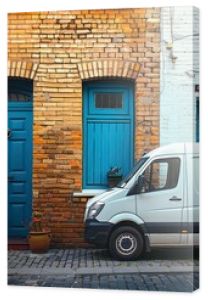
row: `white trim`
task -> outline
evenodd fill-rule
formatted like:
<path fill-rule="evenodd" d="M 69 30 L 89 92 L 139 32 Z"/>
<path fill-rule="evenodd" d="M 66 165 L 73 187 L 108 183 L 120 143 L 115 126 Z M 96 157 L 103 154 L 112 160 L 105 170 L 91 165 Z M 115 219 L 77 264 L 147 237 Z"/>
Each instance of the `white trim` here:
<path fill-rule="evenodd" d="M 73 195 L 75 197 L 94 196 L 98 195 L 106 191 L 108 189 L 84 189 L 80 192 L 74 192 Z"/>

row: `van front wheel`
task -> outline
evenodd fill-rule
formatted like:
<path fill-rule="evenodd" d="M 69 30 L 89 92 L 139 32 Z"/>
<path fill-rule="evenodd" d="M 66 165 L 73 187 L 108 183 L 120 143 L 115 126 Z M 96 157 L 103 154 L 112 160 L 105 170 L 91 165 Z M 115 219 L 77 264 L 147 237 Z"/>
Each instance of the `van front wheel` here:
<path fill-rule="evenodd" d="M 129 226 L 123 226 L 114 230 L 111 235 L 109 241 L 109 249 L 112 256 L 118 259 L 123 260 L 134 260 L 138 258 L 142 253 L 144 245 L 144 241 L 141 233 L 133 227 Z"/>

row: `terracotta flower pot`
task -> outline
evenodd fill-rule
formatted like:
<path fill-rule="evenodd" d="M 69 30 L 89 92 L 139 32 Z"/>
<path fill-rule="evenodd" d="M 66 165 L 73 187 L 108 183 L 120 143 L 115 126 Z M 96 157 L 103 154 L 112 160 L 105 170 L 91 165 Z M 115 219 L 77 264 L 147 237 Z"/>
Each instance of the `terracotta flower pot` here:
<path fill-rule="evenodd" d="M 43 232 L 30 232 L 28 240 L 29 240 L 29 245 L 32 252 L 37 253 L 43 253 L 47 251 L 49 249 L 50 243 L 51 238 L 50 231 L 45 231 Z"/>
<path fill-rule="evenodd" d="M 111 175 L 109 176 L 108 177 L 108 186 L 111 188 L 116 186 L 122 179 L 122 175 L 114 175 L 116 176 Z"/>

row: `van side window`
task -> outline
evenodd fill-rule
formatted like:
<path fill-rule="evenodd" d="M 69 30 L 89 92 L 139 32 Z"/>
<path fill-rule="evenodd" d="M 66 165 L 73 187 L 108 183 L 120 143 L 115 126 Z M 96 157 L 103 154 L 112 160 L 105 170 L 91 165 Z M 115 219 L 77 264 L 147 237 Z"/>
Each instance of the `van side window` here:
<path fill-rule="evenodd" d="M 143 193 L 157 191 L 168 189 L 171 189 L 175 187 L 176 187 L 178 181 L 180 165 L 180 159 L 178 158 L 169 158 L 165 159 L 158 159 L 152 162 L 146 169 L 143 174 L 144 178 L 144 186 L 141 192 L 145 192 Z"/>

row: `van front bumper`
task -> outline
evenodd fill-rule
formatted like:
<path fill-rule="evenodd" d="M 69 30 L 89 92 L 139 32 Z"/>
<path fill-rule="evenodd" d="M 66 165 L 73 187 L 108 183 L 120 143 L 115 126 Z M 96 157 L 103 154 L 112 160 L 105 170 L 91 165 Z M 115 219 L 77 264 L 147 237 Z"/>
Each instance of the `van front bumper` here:
<path fill-rule="evenodd" d="M 99 221 L 95 219 L 93 220 L 86 220 L 85 227 L 85 231 L 84 236 L 85 234 L 85 239 L 88 243 L 93 244 L 101 248 L 107 248 L 108 244 L 108 239 L 113 226 L 113 224 L 109 222 L 99 222 Z"/>

